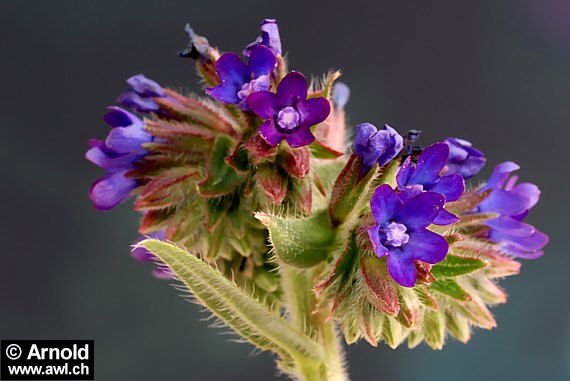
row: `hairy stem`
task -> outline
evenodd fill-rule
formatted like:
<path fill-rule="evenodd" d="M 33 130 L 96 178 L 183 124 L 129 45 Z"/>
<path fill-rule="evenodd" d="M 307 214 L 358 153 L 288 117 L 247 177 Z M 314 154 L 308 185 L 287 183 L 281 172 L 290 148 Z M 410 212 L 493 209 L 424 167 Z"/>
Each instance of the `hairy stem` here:
<path fill-rule="evenodd" d="M 316 268 L 300 270 L 281 263 L 280 268 L 288 317 L 291 323 L 323 346 L 325 354 L 325 362 L 317 365 L 314 360 L 302 361 L 297 361 L 295 365 L 295 374 L 300 380 L 311 381 L 315 380 L 330 381 L 349 381 L 348 377 L 344 368 L 344 362 L 342 344 L 338 338 L 333 319 L 327 319 L 327 315 L 315 310 L 317 300 L 312 290 Z"/>

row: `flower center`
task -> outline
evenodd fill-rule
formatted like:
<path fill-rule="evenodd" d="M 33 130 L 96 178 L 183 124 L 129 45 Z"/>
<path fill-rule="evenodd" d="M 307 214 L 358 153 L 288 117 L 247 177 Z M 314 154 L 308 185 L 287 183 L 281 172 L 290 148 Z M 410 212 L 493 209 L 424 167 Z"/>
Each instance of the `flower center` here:
<path fill-rule="evenodd" d="M 289 130 L 296 128 L 299 124 L 300 116 L 298 112 L 292 107 L 288 106 L 280 110 L 277 117 L 277 122 L 280 127 L 284 129 Z"/>
<path fill-rule="evenodd" d="M 390 245 L 395 247 L 399 247 L 405 244 L 409 241 L 409 235 L 405 233 L 407 231 L 407 227 L 401 223 L 391 222 L 388 226 L 384 231 L 386 235 L 386 239 L 385 244 Z"/>
<path fill-rule="evenodd" d="M 260 91 L 264 91 L 269 89 L 269 75 L 263 75 L 258 78 L 254 79 L 253 80 L 242 85 L 241 90 L 238 91 L 237 95 L 240 100 L 245 98 L 252 93 Z"/>

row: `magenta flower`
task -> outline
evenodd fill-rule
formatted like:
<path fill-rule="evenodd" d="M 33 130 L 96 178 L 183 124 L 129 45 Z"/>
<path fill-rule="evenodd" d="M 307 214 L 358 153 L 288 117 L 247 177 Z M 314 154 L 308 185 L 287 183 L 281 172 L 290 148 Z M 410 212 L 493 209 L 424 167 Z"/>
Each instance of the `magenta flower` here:
<path fill-rule="evenodd" d="M 205 89 L 206 93 L 221 102 L 227 104 L 235 104 L 241 109 L 246 110 L 250 109 L 246 99 L 251 94 L 256 92 L 269 90 L 270 86 L 270 75 L 277 63 L 276 57 L 270 49 L 262 45 L 257 45 L 251 49 L 247 66 L 236 53 L 225 53 L 215 62 L 215 68 L 221 83 L 217 86 Z"/>
<path fill-rule="evenodd" d="M 94 139 L 89 140 L 90 148 L 85 155 L 88 160 L 107 171 L 106 175 L 94 182 L 90 191 L 90 197 L 95 207 L 100 210 L 110 210 L 129 198 L 132 190 L 138 186 L 138 181 L 127 174 L 134 169 L 135 163 L 146 155 L 147 151 L 141 146 L 145 143 L 152 141 L 153 136 L 144 130 L 142 121 L 132 113 L 117 107 L 109 107 L 110 111 L 105 114 L 104 121 L 112 128 L 105 141 Z"/>
<path fill-rule="evenodd" d="M 491 177 L 481 190 L 492 189 L 492 193 L 478 206 L 477 211 L 489 213 L 499 213 L 499 217 L 486 221 L 485 224 L 490 228 L 487 234 L 488 239 L 499 244 L 504 252 L 511 255 L 527 259 L 534 259 L 543 255 L 542 249 L 548 242 L 548 236 L 529 224 L 523 222 L 532 207 L 538 203 L 540 196 L 540 189 L 533 183 L 523 183 L 517 184 L 518 176 L 510 177 L 511 173 L 521 168 L 514 162 L 505 162 L 496 166 Z"/>
<path fill-rule="evenodd" d="M 449 147 L 449 156 L 447 160 L 445 174 L 459 174 L 465 178 L 463 179 L 468 179 L 479 173 L 487 161 L 482 152 L 472 146 L 471 142 L 462 139 L 454 138 L 447 138 L 445 142 Z"/>
<path fill-rule="evenodd" d="M 407 199 L 412 198 L 424 191 L 429 191 L 439 193 L 445 196 L 445 201 L 450 202 L 458 200 L 465 190 L 465 182 L 463 177 L 459 174 L 441 175 L 449 155 L 449 146 L 445 143 L 436 143 L 426 148 L 420 155 L 415 166 L 413 164 L 409 156 L 402 165 L 396 177 L 399 191 L 399 196 L 403 199 Z M 436 225 L 446 225 L 459 221 L 458 217 L 443 209 L 434 222 Z"/>
<path fill-rule="evenodd" d="M 275 146 L 285 139 L 291 147 L 299 147 L 311 144 L 315 138 L 311 131 L 310 127 L 324 121 L 330 113 L 330 105 L 327 99 L 323 97 L 307 99 L 307 82 L 304 76 L 298 72 L 291 72 L 279 83 L 276 94 L 266 91 L 262 91 L 249 95 L 247 101 L 254 113 L 264 120 L 259 129 L 260 136 L 270 145 Z"/>
<path fill-rule="evenodd" d="M 440 262 L 446 257 L 448 250 L 447 241 L 439 235 L 425 228 L 431 224 L 443 208 L 445 200 L 443 195 L 433 192 L 424 192 L 411 199 L 404 201 L 398 197 L 393 189 L 388 184 L 384 184 L 375 189 L 370 202 L 372 213 L 376 224 L 367 230 L 375 252 L 378 257 L 387 256 L 388 270 L 392 278 L 401 285 L 407 287 L 414 287 L 417 278 L 415 261 L 418 260 L 432 264 Z"/>

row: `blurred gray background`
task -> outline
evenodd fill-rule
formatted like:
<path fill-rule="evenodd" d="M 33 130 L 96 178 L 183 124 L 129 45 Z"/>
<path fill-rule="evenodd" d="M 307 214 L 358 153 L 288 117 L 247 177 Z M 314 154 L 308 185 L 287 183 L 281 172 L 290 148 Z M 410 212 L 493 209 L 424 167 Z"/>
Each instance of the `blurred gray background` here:
<path fill-rule="evenodd" d="M 274 1 L 48 1 L 0 0 L 0 88 L 1 164 L 0 339 L 95 339 L 97 380 L 276 380 L 272 357 L 266 354 L 251 357 L 252 346 L 234 343 L 199 319 L 208 316 L 180 298 L 167 282 L 152 279 L 149 267 L 131 260 L 128 246 L 136 238 L 137 217 L 128 203 L 108 213 L 95 212 L 88 198 L 89 185 L 103 172 L 83 159 L 88 137 L 104 137 L 108 129 L 100 117 L 125 87 L 126 77 L 141 72 L 164 85 L 199 91 L 191 62 L 175 56 L 188 42 L 183 30 L 186 21 L 224 51 L 238 51 L 258 35 L 258 23 L 265 17 L 279 18 L 282 39 L 293 69 L 317 76 L 332 68 L 341 68 L 353 94 L 347 109 L 351 122 L 389 123 L 401 131 L 423 129 L 422 145 L 453 135 L 471 140 L 490 158 L 485 174 L 499 161 L 512 160 L 520 163 L 522 179 L 540 184 L 544 197 L 528 219 L 551 237 L 543 259 L 525 262 L 521 275 L 502 282 L 510 296 L 508 304 L 493 308 L 499 327 L 492 331 L 478 330 L 468 346 L 452 341 L 439 353 L 422 346 L 415 350 L 372 348 L 364 342 L 350 348 L 348 358 L 353 380 L 395 381 L 406 380 L 570 380 L 569 213 L 568 147 L 570 134 L 570 2 L 564 0 L 458 1 Z"/>

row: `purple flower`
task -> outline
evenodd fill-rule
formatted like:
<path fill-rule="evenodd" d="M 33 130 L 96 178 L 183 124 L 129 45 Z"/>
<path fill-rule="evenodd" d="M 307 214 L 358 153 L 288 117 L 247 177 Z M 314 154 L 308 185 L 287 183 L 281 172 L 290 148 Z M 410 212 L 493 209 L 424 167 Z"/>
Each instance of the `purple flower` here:
<path fill-rule="evenodd" d="M 204 37 L 196 34 L 191 27 L 190 24 L 186 24 L 185 30 L 188 35 L 190 42 L 187 48 L 182 51 L 178 53 L 180 57 L 187 57 L 195 59 L 200 59 L 203 63 L 211 57 L 212 48 L 209 44 L 208 40 Z"/>
<path fill-rule="evenodd" d="M 159 105 L 153 100 L 156 98 L 166 97 L 166 94 L 163 88 L 156 82 L 147 78 L 143 74 L 138 74 L 131 77 L 126 81 L 130 88 L 120 96 L 117 101 L 120 104 L 125 107 L 131 108 L 141 113 L 156 112 L 159 110 Z"/>
<path fill-rule="evenodd" d="M 259 45 L 263 45 L 271 49 L 275 55 L 282 55 L 281 41 L 277 21 L 274 19 L 264 19 L 261 24 L 261 36 L 257 37 L 255 41 L 247 45 L 242 54 L 246 57 L 250 57 L 251 52 L 254 47 Z"/>
<path fill-rule="evenodd" d="M 240 109 L 249 110 L 249 106 L 246 100 L 249 95 L 256 92 L 269 90 L 270 84 L 270 75 L 277 63 L 276 58 L 272 51 L 268 48 L 261 45 L 253 46 L 247 66 L 236 53 L 225 53 L 215 62 L 215 69 L 221 82 L 220 85 L 206 89 L 206 93 L 223 103 L 230 104 L 236 104 Z"/>
<path fill-rule="evenodd" d="M 477 174 L 487 162 L 482 152 L 472 147 L 471 141 L 455 138 L 447 138 L 445 141 L 449 147 L 450 152 L 447 160 L 445 174 L 459 174 L 466 179 L 470 178 Z"/>
<path fill-rule="evenodd" d="M 529 224 L 522 222 L 532 208 L 540 199 L 540 190 L 535 184 L 527 183 L 516 184 L 519 176 L 510 177 L 511 173 L 521 168 L 514 162 L 505 162 L 496 166 L 490 179 L 481 189 L 481 191 L 492 189 L 491 194 L 477 207 L 477 211 L 488 213 L 498 213 L 499 217 L 486 221 L 485 224 L 490 228 L 487 234 L 488 239 L 499 244 L 504 252 L 511 255 L 527 259 L 534 259 L 543 255 L 542 249 L 548 242 L 548 236 Z"/>
<path fill-rule="evenodd" d="M 365 175 L 377 163 L 381 166 L 385 165 L 397 156 L 403 147 L 403 138 L 397 131 L 388 125 L 385 125 L 380 131 L 373 124 L 367 123 L 363 123 L 356 126 L 356 133 L 354 145 L 354 151 L 356 155 L 360 157 L 362 161 L 361 176 Z"/>
<path fill-rule="evenodd" d="M 132 190 L 138 186 L 138 181 L 127 174 L 134 169 L 135 163 L 146 155 L 147 151 L 141 146 L 145 143 L 152 141 L 153 136 L 144 130 L 142 121 L 132 113 L 117 107 L 109 107 L 110 111 L 105 114 L 104 121 L 112 127 L 105 141 L 94 139 L 89 141 L 90 148 L 86 153 L 86 158 L 96 165 L 106 170 L 107 174 L 93 183 L 90 192 L 91 199 L 95 207 L 100 210 L 108 210 L 113 208 L 129 198 Z"/>
<path fill-rule="evenodd" d="M 443 208 L 445 200 L 443 195 L 433 192 L 424 192 L 411 199 L 404 201 L 398 197 L 393 189 L 388 184 L 382 184 L 374 191 L 370 203 L 373 216 L 376 224 L 367 230 L 375 252 L 378 257 L 387 256 L 388 270 L 392 278 L 401 285 L 407 287 L 414 287 L 417 277 L 415 264 L 416 260 L 434 264 L 440 262 L 446 257 L 448 250 L 447 241 L 439 235 L 425 228 L 431 224 Z"/>
<path fill-rule="evenodd" d="M 449 155 L 449 146 L 445 143 L 437 143 L 428 147 L 420 154 L 415 168 L 410 157 L 405 160 L 398 173 L 396 179 L 398 184 L 399 196 L 404 199 L 412 198 L 421 193 L 427 191 L 436 192 L 445 196 L 445 201 L 450 202 L 458 200 L 465 190 L 465 182 L 463 177 L 459 174 L 441 175 Z M 436 225 L 447 225 L 459 221 L 458 217 L 443 209 L 434 222 Z"/>
<path fill-rule="evenodd" d="M 141 236 L 134 244 L 134 248 L 131 252 L 132 257 L 139 261 L 144 262 L 158 262 L 158 266 L 152 270 L 153 276 L 159 279 L 173 279 L 175 276 L 171 269 L 162 263 L 161 263 L 160 259 L 145 248 L 144 247 L 136 246 L 138 243 L 145 239 L 150 238 L 161 240 L 165 239 L 165 231 L 156 231 L 145 236 Z"/>
<path fill-rule="evenodd" d="M 307 82 L 304 76 L 298 72 L 291 72 L 279 83 L 276 94 L 266 91 L 257 92 L 250 95 L 247 100 L 254 113 L 264 120 L 259 129 L 260 136 L 270 145 L 275 146 L 285 139 L 291 147 L 295 148 L 311 144 L 315 138 L 311 131 L 310 127 L 324 121 L 330 113 L 330 105 L 327 99 L 323 97 L 307 99 Z"/>

